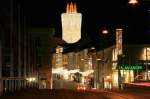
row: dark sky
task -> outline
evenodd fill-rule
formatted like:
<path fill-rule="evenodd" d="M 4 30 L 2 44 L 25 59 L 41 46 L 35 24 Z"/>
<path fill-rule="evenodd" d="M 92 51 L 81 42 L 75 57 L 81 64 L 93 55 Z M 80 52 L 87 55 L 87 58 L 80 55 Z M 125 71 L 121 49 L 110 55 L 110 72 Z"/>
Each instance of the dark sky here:
<path fill-rule="evenodd" d="M 104 42 L 108 44 L 105 45 L 111 45 L 115 40 L 114 38 L 115 30 L 118 26 L 119 27 L 123 28 L 123 34 L 124 38 L 123 42 L 126 43 L 138 43 L 136 44 L 143 43 L 148 43 L 149 45 L 150 31 L 149 32 L 150 24 L 150 14 L 148 10 L 149 10 L 150 2 L 140 1 L 138 5 L 134 6 L 128 5 L 128 0 L 23 0 L 21 1 L 26 17 L 27 15 L 27 20 L 29 25 L 33 27 L 54 27 L 56 30 L 56 36 L 61 37 L 61 18 L 60 16 L 62 12 L 65 12 L 67 2 L 68 2 L 72 1 L 77 3 L 78 11 L 82 13 L 83 17 L 82 24 L 82 39 L 84 43 L 82 45 L 86 44 L 86 42 L 92 42 L 95 46 L 99 46 L 100 45 L 99 41 L 100 42 L 104 43 L 102 38 L 100 29 L 104 27 L 108 27 L 110 33 L 106 38 L 108 39 Z M 84 39 L 89 39 L 85 42 Z"/>

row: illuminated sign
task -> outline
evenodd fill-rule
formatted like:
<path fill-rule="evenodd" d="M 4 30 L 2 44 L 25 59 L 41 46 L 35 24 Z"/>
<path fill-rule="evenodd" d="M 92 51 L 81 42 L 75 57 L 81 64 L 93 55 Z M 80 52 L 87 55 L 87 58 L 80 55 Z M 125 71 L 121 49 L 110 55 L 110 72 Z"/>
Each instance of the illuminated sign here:
<path fill-rule="evenodd" d="M 125 65 L 123 66 L 113 66 L 112 69 L 114 70 L 118 69 L 116 70 L 143 70 L 144 68 L 144 66 L 138 66 L 134 65 L 136 66 Z"/>

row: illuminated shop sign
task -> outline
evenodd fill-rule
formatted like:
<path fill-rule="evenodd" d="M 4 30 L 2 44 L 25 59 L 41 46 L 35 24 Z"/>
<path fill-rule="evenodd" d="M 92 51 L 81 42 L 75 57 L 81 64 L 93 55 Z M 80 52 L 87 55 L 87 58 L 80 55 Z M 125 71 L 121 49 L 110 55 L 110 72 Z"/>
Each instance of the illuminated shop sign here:
<path fill-rule="evenodd" d="M 144 66 L 140 66 L 136 65 L 138 66 L 134 65 L 133 66 L 129 65 L 125 65 L 123 66 L 113 66 L 112 69 L 115 70 L 143 70 L 144 68 Z"/>

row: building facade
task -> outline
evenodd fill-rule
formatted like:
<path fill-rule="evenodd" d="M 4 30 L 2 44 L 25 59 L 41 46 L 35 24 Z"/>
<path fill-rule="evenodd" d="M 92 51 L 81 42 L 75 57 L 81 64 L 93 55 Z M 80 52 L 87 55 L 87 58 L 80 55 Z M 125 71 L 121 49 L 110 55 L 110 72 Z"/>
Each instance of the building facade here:
<path fill-rule="evenodd" d="M 53 81 L 56 80 L 61 79 L 74 82 L 81 84 L 90 85 L 90 87 L 97 88 L 110 88 L 108 89 L 115 88 L 122 88 L 124 84 L 128 84 L 134 82 L 141 82 L 141 81 L 145 82 L 150 80 L 150 45 L 123 45 L 123 54 L 120 59 L 118 55 L 115 46 L 112 46 L 103 50 L 97 51 L 94 49 L 88 48 L 90 49 L 86 49 L 76 52 L 61 53 L 62 55 L 62 62 L 61 66 L 57 67 L 55 67 L 56 65 L 56 61 L 55 63 L 56 57 L 54 52 L 53 56 L 52 63 L 53 68 L 52 66 Z M 81 76 L 76 77 L 76 73 L 80 75 Z"/>
<path fill-rule="evenodd" d="M 52 54 L 54 46 L 53 42 L 55 42 L 54 40 L 52 43 L 52 37 L 55 38 L 53 37 L 55 33 L 54 28 L 47 28 L 41 27 L 39 28 L 30 28 L 29 32 L 32 34 L 32 38 L 34 39 L 35 46 L 35 50 L 36 54 L 37 64 L 39 75 L 38 77 L 39 81 L 39 88 L 44 89 L 42 88 L 50 89 L 51 87 L 51 70 L 52 66 L 51 64 Z"/>
<path fill-rule="evenodd" d="M 37 77 L 38 75 L 36 63 L 36 59 L 35 54 L 36 56 L 35 50 L 35 46 L 32 38 L 30 32 L 29 34 L 28 29 L 26 23 L 26 19 L 23 15 L 23 9 L 21 9 L 20 4 L 13 0 L 9 0 L 5 2 L 2 1 L 0 4 L 1 4 L 0 13 L 1 11 L 0 24 L 0 30 L 1 28 L 0 39 L 1 42 L 0 47 L 0 71 L 0 94 L 6 93 L 8 92 L 12 92 L 16 90 L 19 90 L 23 88 L 32 87 L 36 87 L 37 85 Z"/>
<path fill-rule="evenodd" d="M 100 65 L 99 66 L 104 69 L 101 69 L 100 72 L 103 72 L 104 80 L 104 88 L 119 88 L 119 84 L 135 82 L 136 81 L 149 81 L 150 79 L 150 57 L 149 55 L 150 51 L 149 49 L 150 45 L 146 45 L 146 44 L 144 45 L 124 45 L 123 48 L 123 54 L 121 59 L 117 58 L 117 53 L 115 50 L 115 46 L 110 47 L 98 52 L 101 56 L 104 56 L 104 64 L 100 63 Z M 103 83 L 102 81 L 101 83 Z M 103 54 L 105 55 L 102 55 Z M 101 77 L 101 74 L 100 75 Z"/>
<path fill-rule="evenodd" d="M 53 82 L 57 82 L 59 80 L 67 81 L 78 84 L 85 84 L 85 85 L 94 87 L 94 85 L 91 85 L 90 82 L 91 78 L 95 77 L 94 76 L 93 73 L 94 75 L 94 68 L 96 68 L 92 65 L 95 63 L 92 63 L 97 61 L 93 61 L 94 59 L 92 61 L 92 53 L 89 53 L 90 50 L 86 49 L 85 49 L 77 52 L 72 52 L 64 53 L 62 52 L 58 53 L 53 53 L 52 64 L 53 67 L 52 68 Z M 55 83 L 53 83 L 54 88 L 56 87 Z M 58 47 L 56 49 L 62 48 L 61 49 L 64 47 Z M 61 55 L 61 57 L 57 57 L 59 56 Z M 57 84 L 59 87 L 58 83 Z M 63 87 L 62 85 L 61 88 Z M 57 50 L 55 51 L 57 52 Z M 60 61 L 61 59 L 61 63 Z"/>

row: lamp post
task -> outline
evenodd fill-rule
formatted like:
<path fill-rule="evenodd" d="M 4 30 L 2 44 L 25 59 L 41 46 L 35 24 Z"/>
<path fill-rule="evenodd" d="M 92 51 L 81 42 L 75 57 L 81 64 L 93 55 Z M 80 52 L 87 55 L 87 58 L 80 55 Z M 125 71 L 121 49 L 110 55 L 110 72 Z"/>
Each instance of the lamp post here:
<path fill-rule="evenodd" d="M 94 75 L 93 79 L 94 77 L 93 81 L 94 79 L 94 86 L 92 87 L 97 88 L 97 68 L 96 55 L 96 51 L 94 47 L 91 48 L 92 56 L 92 63 L 94 71 L 93 77 Z"/>
<path fill-rule="evenodd" d="M 104 88 L 104 78 L 105 66 L 104 68 L 105 63 L 104 65 L 105 59 L 105 48 L 104 50 L 105 39 L 104 38 L 107 38 L 105 36 L 109 33 L 108 29 L 104 28 L 101 32 L 103 36 L 103 42 L 102 47 L 103 48 L 102 53 L 102 69 L 101 67 L 102 71 L 101 74 L 102 72 L 102 88 Z"/>
<path fill-rule="evenodd" d="M 97 75 L 96 79 L 97 83 L 96 81 L 97 85 L 97 88 L 100 88 L 101 84 L 100 86 L 100 68 L 99 63 L 102 59 L 96 55 L 96 67 L 97 73 L 96 71 Z"/>

